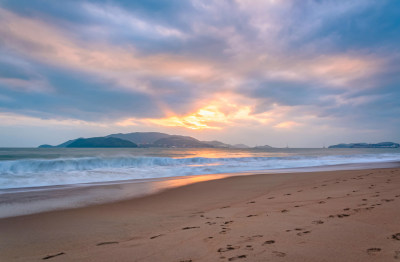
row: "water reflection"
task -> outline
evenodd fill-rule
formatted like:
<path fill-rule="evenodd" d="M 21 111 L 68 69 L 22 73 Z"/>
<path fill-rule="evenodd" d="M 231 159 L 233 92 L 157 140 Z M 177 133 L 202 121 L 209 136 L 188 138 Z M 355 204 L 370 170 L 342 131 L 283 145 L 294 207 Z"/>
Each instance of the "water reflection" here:
<path fill-rule="evenodd" d="M 178 187 L 200 182 L 211 180 L 220 179 L 227 177 L 232 175 L 224 174 L 218 174 L 214 175 L 202 175 L 186 177 L 173 179 L 170 179 L 153 183 L 154 190 L 152 191 L 157 191 L 164 190 L 170 188 Z"/>

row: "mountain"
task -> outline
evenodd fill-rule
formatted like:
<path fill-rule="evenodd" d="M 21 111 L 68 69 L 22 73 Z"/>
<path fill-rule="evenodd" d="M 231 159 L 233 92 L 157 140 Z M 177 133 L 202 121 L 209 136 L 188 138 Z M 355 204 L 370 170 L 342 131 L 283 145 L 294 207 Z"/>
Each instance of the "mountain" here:
<path fill-rule="evenodd" d="M 203 143 L 211 145 L 216 148 L 234 148 L 241 149 L 250 148 L 250 147 L 244 144 L 234 144 L 234 145 L 223 143 L 219 141 L 200 141 Z"/>
<path fill-rule="evenodd" d="M 86 138 L 88 139 L 80 138 L 75 140 L 71 143 L 66 146 L 68 148 L 131 148 L 138 147 L 137 144 L 133 143 L 133 142 L 125 140 L 119 138 L 109 137 L 95 137 L 91 138 Z"/>
<path fill-rule="evenodd" d="M 47 144 L 40 145 L 38 148 L 64 148 L 69 146 L 67 145 L 69 145 L 75 141 L 79 139 L 71 139 L 73 140 L 69 140 L 61 144 L 54 146 Z"/>
<path fill-rule="evenodd" d="M 168 147 L 187 148 L 210 148 L 214 147 L 214 146 L 202 142 L 194 138 L 187 136 L 171 135 L 168 137 L 159 139 L 152 144 L 152 146 L 157 147 Z"/>
<path fill-rule="evenodd" d="M 46 144 L 42 144 L 44 145 L 41 145 L 37 148 L 54 148 L 54 146 Z"/>
<path fill-rule="evenodd" d="M 264 145 L 262 146 L 257 146 L 253 148 L 258 149 L 267 149 L 274 148 L 268 145 Z"/>
<path fill-rule="evenodd" d="M 361 143 L 355 143 L 343 144 L 332 145 L 327 148 L 399 148 L 400 146 L 399 144 L 391 142 L 382 142 L 380 143 L 375 144 Z"/>
<path fill-rule="evenodd" d="M 207 144 L 213 146 L 211 147 L 220 148 L 230 148 L 233 146 L 229 144 L 228 144 L 218 141 L 201 141 L 201 143 Z"/>
<path fill-rule="evenodd" d="M 247 146 L 242 144 L 232 145 L 220 142 L 221 141 L 200 141 L 190 136 L 172 135 L 156 132 L 135 132 L 124 134 L 120 133 L 116 134 L 112 134 L 102 137 L 72 139 L 56 146 L 52 146 L 47 144 L 38 146 L 41 148 L 65 148 L 78 147 L 82 148 L 87 147 L 138 147 L 165 147 L 188 148 L 250 148 Z"/>
<path fill-rule="evenodd" d="M 74 140 L 69 140 L 63 143 L 56 146 L 57 147 L 67 147 L 72 143 L 77 140 L 79 139 L 73 139 Z M 82 138 L 78 138 L 80 139 Z"/>
<path fill-rule="evenodd" d="M 236 148 L 241 149 L 250 148 L 250 147 L 244 144 L 236 144 L 232 145 L 232 148 Z"/>
<path fill-rule="evenodd" d="M 139 145 L 153 144 L 156 141 L 162 138 L 165 138 L 171 136 L 168 134 L 156 132 L 133 132 L 135 133 L 130 133 L 124 134 L 120 133 L 116 134 L 112 134 L 105 137 L 111 137 L 118 138 L 130 141 Z"/>

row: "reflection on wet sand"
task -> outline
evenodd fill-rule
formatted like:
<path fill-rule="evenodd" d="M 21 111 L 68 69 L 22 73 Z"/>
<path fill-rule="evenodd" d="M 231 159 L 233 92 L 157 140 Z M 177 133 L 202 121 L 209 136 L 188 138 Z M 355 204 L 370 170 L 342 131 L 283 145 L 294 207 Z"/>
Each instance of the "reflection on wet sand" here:
<path fill-rule="evenodd" d="M 302 168 L 260 171 L 254 172 L 201 175 L 180 177 L 134 180 L 112 182 L 89 184 L 83 184 L 63 186 L 53 186 L 30 188 L 12 190 L 10 189 L 0 190 L 0 218 L 9 217 L 62 209 L 74 208 L 113 202 L 153 194 L 167 189 L 210 180 L 221 179 L 227 177 L 260 174 L 272 174 L 300 172 L 308 172 L 338 170 L 366 169 L 371 168 L 387 168 L 397 166 L 398 162 L 387 162 L 385 163 L 371 163 L 329 166 L 306 168 Z"/>

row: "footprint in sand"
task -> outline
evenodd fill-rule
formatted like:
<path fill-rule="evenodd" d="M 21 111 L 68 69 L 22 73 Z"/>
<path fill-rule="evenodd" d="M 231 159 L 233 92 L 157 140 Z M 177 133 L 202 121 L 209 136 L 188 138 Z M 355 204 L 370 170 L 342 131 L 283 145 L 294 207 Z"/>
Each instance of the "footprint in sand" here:
<path fill-rule="evenodd" d="M 277 251 L 273 251 L 272 253 L 277 256 L 280 257 L 285 257 L 286 255 L 286 253 L 281 252 Z"/>
<path fill-rule="evenodd" d="M 258 215 L 249 214 L 251 215 L 246 216 L 249 217 L 253 217 Z"/>
<path fill-rule="evenodd" d="M 251 201 L 246 204 L 250 204 L 257 203 L 255 201 Z"/>
<path fill-rule="evenodd" d="M 290 212 L 288 210 L 284 209 L 285 210 L 281 210 L 281 213 L 285 213 Z"/>
<path fill-rule="evenodd" d="M 246 245 L 245 249 L 251 251 L 253 251 L 254 250 L 252 246 L 253 245 Z"/>
<path fill-rule="evenodd" d="M 394 259 L 400 259 L 400 251 L 395 251 Z"/>
<path fill-rule="evenodd" d="M 321 220 L 316 220 L 311 222 L 313 223 L 311 224 L 322 224 L 325 222 Z"/>
<path fill-rule="evenodd" d="M 47 255 L 47 256 L 42 258 L 42 260 L 45 260 L 53 258 L 58 256 L 66 254 L 63 252 L 61 252 L 53 255 Z"/>
<path fill-rule="evenodd" d="M 239 259 L 245 258 L 248 256 L 246 255 L 240 255 L 238 256 L 232 257 L 227 260 L 229 261 L 233 261 Z"/>
<path fill-rule="evenodd" d="M 392 239 L 399 240 L 400 240 L 400 233 L 397 233 L 392 235 Z"/>
<path fill-rule="evenodd" d="M 163 234 L 158 234 L 160 235 L 156 235 L 149 238 L 152 239 L 153 239 L 163 236 Z"/>
<path fill-rule="evenodd" d="M 232 229 L 228 228 L 223 227 L 221 231 L 220 230 L 219 234 L 226 234 L 228 230 L 229 231 Z"/>
<path fill-rule="evenodd" d="M 297 233 L 298 236 L 302 236 L 302 235 L 311 233 L 311 231 L 303 231 L 305 232 L 301 232 Z"/>
<path fill-rule="evenodd" d="M 276 243 L 275 242 L 275 240 L 267 240 L 269 241 L 265 241 L 262 245 L 267 245 Z"/>
<path fill-rule="evenodd" d="M 190 260 L 180 260 L 180 262 L 192 262 L 192 259 L 188 259 Z"/>
<path fill-rule="evenodd" d="M 233 247 L 232 245 L 226 245 L 228 246 L 224 248 L 220 248 L 216 251 L 220 253 L 225 252 L 231 251 L 237 249 L 241 248 L 238 246 Z"/>
<path fill-rule="evenodd" d="M 198 226 L 194 226 L 190 227 L 185 227 L 181 229 L 183 230 L 187 230 L 192 229 L 201 228 Z"/>
<path fill-rule="evenodd" d="M 108 245 L 113 244 L 117 244 L 120 242 L 114 241 L 109 241 L 107 242 L 101 242 L 96 244 L 96 246 Z"/>
<path fill-rule="evenodd" d="M 350 216 L 349 214 L 338 214 L 337 217 L 342 218 Z"/>
<path fill-rule="evenodd" d="M 264 236 L 262 235 L 252 235 L 254 236 L 247 237 L 246 241 L 247 240 L 248 241 L 252 241 L 256 238 L 260 238 Z"/>
<path fill-rule="evenodd" d="M 367 248 L 367 253 L 370 255 L 374 255 L 381 251 L 381 248 L 369 248 L 368 250 Z"/>

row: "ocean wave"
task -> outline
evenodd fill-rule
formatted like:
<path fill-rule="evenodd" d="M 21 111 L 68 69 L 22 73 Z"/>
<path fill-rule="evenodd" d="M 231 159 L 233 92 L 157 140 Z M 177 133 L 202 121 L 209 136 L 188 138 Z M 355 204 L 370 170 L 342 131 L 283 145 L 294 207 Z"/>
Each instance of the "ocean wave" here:
<path fill-rule="evenodd" d="M 9 161 L 4 161 L 0 162 L 0 174 L 5 173 L 12 173 L 16 174 L 23 173 L 57 171 L 83 171 L 110 168 L 129 168 L 144 167 L 167 166 L 197 165 L 221 162 L 238 162 L 261 161 L 270 160 L 274 158 L 253 157 L 245 158 L 205 158 L 201 157 L 187 158 L 152 157 L 114 157 L 110 158 L 100 157 L 84 157 L 80 158 L 63 158 L 46 160 L 38 159 L 29 159 Z"/>
<path fill-rule="evenodd" d="M 262 157 L 242 157 L 220 158 L 193 157 L 189 158 L 153 157 L 124 156 L 116 157 L 87 157 L 44 159 L 27 159 L 0 161 L 0 188 L 7 188 L 41 186 L 113 181 L 136 179 L 143 179 L 164 177 L 239 172 L 274 169 L 306 167 L 342 164 L 389 161 L 400 161 L 400 154 L 363 154 L 361 155 L 308 156 Z"/>

